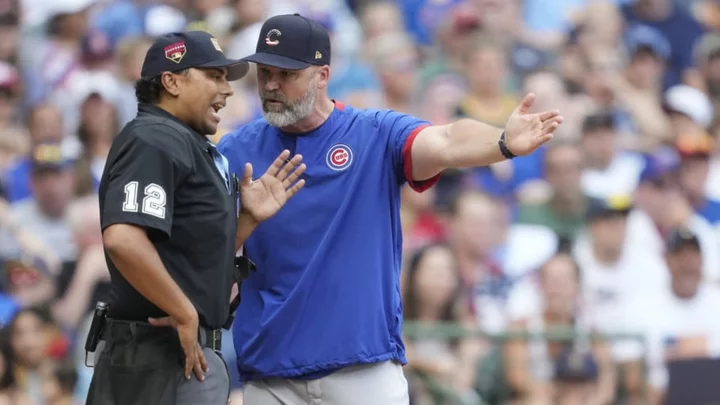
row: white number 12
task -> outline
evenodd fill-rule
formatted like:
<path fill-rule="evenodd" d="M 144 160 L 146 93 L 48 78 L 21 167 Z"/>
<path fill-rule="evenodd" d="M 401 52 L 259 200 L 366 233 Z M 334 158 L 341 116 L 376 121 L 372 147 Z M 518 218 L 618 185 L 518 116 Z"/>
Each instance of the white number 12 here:
<path fill-rule="evenodd" d="M 165 206 L 167 197 L 164 189 L 155 183 L 151 183 L 145 187 L 144 192 L 145 195 L 142 204 L 142 212 L 151 215 L 164 219 L 166 212 Z M 125 200 L 122 206 L 122 210 L 126 212 L 138 212 L 138 191 L 139 183 L 136 181 L 131 181 L 124 186 Z"/>

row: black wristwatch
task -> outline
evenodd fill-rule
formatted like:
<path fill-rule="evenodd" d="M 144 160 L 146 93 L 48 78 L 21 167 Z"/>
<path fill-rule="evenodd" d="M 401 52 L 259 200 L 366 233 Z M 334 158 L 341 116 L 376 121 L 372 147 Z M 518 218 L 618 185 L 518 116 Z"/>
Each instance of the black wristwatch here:
<path fill-rule="evenodd" d="M 505 131 L 503 131 L 500 138 L 498 142 L 499 147 L 502 154 L 506 159 L 512 159 L 516 157 L 507 147 L 506 143 L 505 142 Z"/>

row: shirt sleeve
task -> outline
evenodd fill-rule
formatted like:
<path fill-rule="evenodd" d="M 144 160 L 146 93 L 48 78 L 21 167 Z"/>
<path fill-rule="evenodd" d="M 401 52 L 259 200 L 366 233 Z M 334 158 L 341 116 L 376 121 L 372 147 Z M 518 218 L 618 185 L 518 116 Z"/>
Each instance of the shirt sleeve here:
<path fill-rule="evenodd" d="M 127 143 L 115 161 L 111 163 L 102 209 L 102 229 L 117 223 L 130 224 L 157 231 L 169 238 L 171 234 L 175 191 L 177 185 L 185 176 L 188 170 L 171 153 L 167 146 L 154 145 L 136 137 Z"/>
<path fill-rule="evenodd" d="M 409 115 L 390 110 L 383 110 L 376 113 L 376 120 L 379 126 L 381 134 L 387 136 L 388 144 L 392 157 L 392 164 L 400 183 L 403 184 L 406 182 L 416 191 L 421 192 L 426 190 L 436 184 L 440 177 L 440 174 L 428 179 L 417 181 L 412 179 L 412 157 L 411 152 L 413 142 L 421 130 L 432 125 L 428 122 Z"/>

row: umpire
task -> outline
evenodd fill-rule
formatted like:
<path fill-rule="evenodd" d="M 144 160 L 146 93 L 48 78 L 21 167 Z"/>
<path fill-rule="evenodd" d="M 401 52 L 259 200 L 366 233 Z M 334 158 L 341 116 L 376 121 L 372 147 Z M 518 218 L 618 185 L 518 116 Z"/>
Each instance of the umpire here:
<path fill-rule="evenodd" d="M 247 166 L 241 183 L 227 172 L 227 161 L 205 137 L 215 133 L 220 119 L 218 112 L 233 93 L 228 82 L 242 77 L 249 71 L 246 63 L 226 58 L 215 38 L 204 32 L 173 33 L 158 38 L 146 55 L 136 93 L 139 102 L 137 117 L 123 128 L 112 145 L 101 181 L 99 193 L 104 246 L 112 281 L 112 290 L 106 313 L 97 309 L 86 347 L 91 352 L 99 339 L 106 343 L 97 360 L 87 403 L 109 405 L 227 404 L 230 391 L 229 372 L 220 354 L 222 327 L 229 328 L 231 288 L 236 279 L 236 243 L 241 244 L 259 222 L 274 214 L 304 183 L 295 181 L 304 168 L 298 155 L 288 161 L 289 152 L 283 152 L 272 169 L 257 181 L 252 181 L 252 168 Z M 238 193 L 243 207 L 239 214 Z"/>

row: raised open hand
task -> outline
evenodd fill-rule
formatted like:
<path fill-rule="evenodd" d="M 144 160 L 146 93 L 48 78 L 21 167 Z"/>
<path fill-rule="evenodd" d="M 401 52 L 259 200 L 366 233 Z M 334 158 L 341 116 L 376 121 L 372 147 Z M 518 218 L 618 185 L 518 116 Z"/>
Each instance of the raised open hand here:
<path fill-rule="evenodd" d="M 505 131 L 506 143 L 507 147 L 514 155 L 521 156 L 528 155 L 534 151 L 539 147 L 553 138 L 554 132 L 563 121 L 563 118 L 557 110 L 537 113 L 528 113 L 535 99 L 534 93 L 529 93 L 515 109 L 506 124 Z"/>
<path fill-rule="evenodd" d="M 302 155 L 296 155 L 289 161 L 290 152 L 286 149 L 276 159 L 262 176 L 256 180 L 252 181 L 253 169 L 251 163 L 246 163 L 245 170 L 240 186 L 241 203 L 243 211 L 249 214 L 255 221 L 260 222 L 269 218 L 280 210 L 288 200 L 300 190 L 305 184 L 304 179 L 297 180 L 306 169 L 306 165 L 301 163 Z"/>

